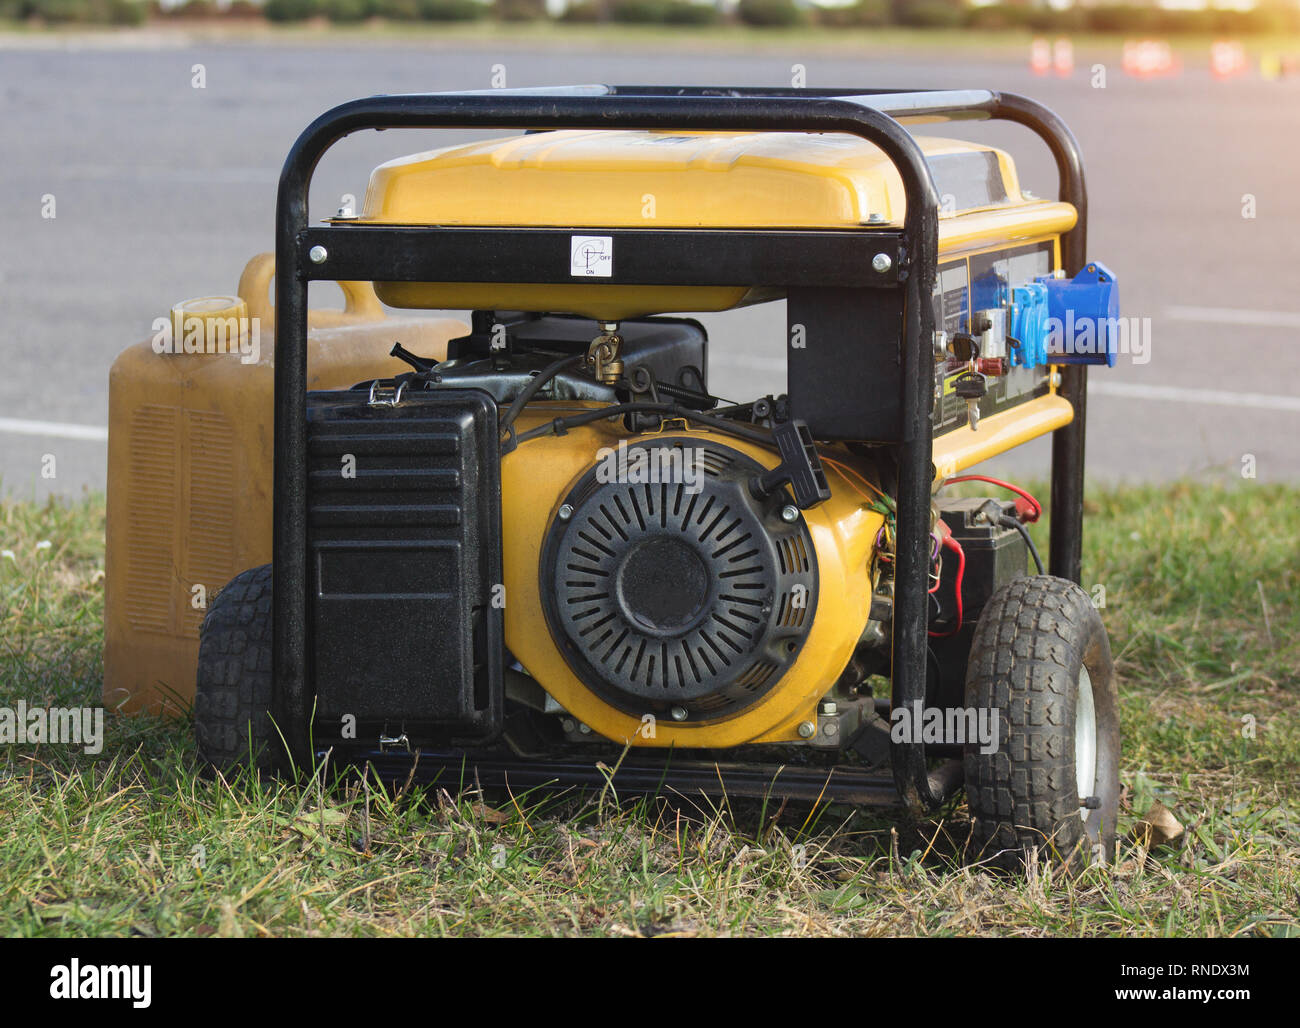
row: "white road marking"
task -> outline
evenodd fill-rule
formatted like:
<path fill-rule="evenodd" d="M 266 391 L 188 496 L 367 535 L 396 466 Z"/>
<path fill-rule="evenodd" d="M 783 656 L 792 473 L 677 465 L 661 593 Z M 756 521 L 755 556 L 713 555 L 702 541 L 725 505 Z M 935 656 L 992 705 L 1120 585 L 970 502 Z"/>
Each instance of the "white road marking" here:
<path fill-rule="evenodd" d="M 106 427 L 56 422 L 50 422 L 22 419 L 0 418 L 0 433 L 17 434 L 103 442 L 108 439 L 108 431 Z"/>
<path fill-rule="evenodd" d="M 1285 328 L 1300 328 L 1300 313 L 1281 311 L 1272 311 L 1249 309 L 1184 306 L 1171 306 L 1166 309 L 1166 317 L 1172 320 L 1219 324 Z"/>
<path fill-rule="evenodd" d="M 1300 413 L 1300 397 L 1168 386 L 1162 386 L 1114 382 L 1099 382 L 1095 376 L 1090 376 L 1088 390 L 1090 395 L 1141 400 L 1150 400 Z"/>

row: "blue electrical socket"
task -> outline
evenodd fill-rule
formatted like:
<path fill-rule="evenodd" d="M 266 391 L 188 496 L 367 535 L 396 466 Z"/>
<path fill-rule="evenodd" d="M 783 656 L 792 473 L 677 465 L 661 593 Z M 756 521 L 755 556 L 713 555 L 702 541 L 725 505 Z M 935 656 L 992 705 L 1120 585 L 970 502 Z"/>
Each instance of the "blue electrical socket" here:
<path fill-rule="evenodd" d="M 1113 368 L 1117 359 L 1119 294 L 1116 276 L 1102 263 L 1091 261 L 1072 279 L 1041 277 L 1035 280 L 1047 289 L 1047 330 L 1044 336 L 1044 349 L 1047 362 L 1061 364 L 1103 364 Z"/>

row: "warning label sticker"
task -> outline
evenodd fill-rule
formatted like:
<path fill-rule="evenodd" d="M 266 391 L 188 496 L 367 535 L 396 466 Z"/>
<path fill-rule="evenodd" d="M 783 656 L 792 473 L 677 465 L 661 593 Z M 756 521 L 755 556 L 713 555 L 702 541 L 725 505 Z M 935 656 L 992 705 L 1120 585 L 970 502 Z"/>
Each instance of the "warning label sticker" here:
<path fill-rule="evenodd" d="M 577 277 L 611 277 L 613 269 L 613 242 L 611 236 L 582 236 L 576 235 L 571 237 L 571 275 Z"/>

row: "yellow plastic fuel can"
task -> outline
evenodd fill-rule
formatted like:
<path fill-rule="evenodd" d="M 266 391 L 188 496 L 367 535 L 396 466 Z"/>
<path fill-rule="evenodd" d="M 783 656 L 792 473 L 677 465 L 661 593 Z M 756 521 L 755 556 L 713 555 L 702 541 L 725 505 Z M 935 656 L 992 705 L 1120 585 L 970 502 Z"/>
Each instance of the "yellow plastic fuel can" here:
<path fill-rule="evenodd" d="M 122 351 L 111 369 L 107 491 L 104 700 L 109 709 L 179 714 L 188 709 L 193 697 L 200 627 L 209 601 L 238 572 L 271 560 L 274 309 L 269 298 L 274 269 L 273 254 L 260 254 L 247 263 L 235 296 L 210 296 L 182 302 L 154 323 L 155 335 Z M 370 283 L 346 282 L 343 309 L 310 311 L 308 385 L 312 389 L 343 388 L 410 369 L 388 353 L 396 342 L 425 358 L 444 359 L 448 340 L 469 331 L 462 322 L 437 316 L 389 318 Z"/>

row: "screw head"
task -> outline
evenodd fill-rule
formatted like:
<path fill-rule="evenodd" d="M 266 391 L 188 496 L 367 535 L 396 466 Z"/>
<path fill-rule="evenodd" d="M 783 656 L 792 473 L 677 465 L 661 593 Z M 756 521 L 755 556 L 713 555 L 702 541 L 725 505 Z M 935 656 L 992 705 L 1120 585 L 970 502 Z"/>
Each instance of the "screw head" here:
<path fill-rule="evenodd" d="M 592 731 L 591 727 L 585 723 L 578 723 L 578 732 L 583 735 L 589 735 Z"/>
<path fill-rule="evenodd" d="M 795 523 L 799 517 L 799 511 L 794 505 L 786 504 L 781 511 L 781 519 L 788 523 Z"/>
<path fill-rule="evenodd" d="M 810 738 L 816 734 L 816 725 L 811 721 L 805 721 L 800 723 L 797 730 L 800 737 L 806 739 Z"/>
<path fill-rule="evenodd" d="M 328 257 L 328 253 L 325 247 L 318 244 L 311 247 L 308 254 L 310 261 L 318 265 L 324 263 Z"/>
<path fill-rule="evenodd" d="M 678 706 L 674 706 L 670 708 L 670 716 L 672 720 L 680 722 L 686 720 L 688 716 L 688 712 L 684 707 Z"/>
<path fill-rule="evenodd" d="M 892 266 L 892 260 L 888 254 L 882 252 L 875 255 L 872 260 L 872 268 L 878 273 L 884 273 L 890 270 Z"/>
<path fill-rule="evenodd" d="M 574 513 L 574 509 L 572 505 L 566 503 L 561 505 L 557 513 L 558 518 L 562 521 L 567 521 L 571 519 Z"/>

